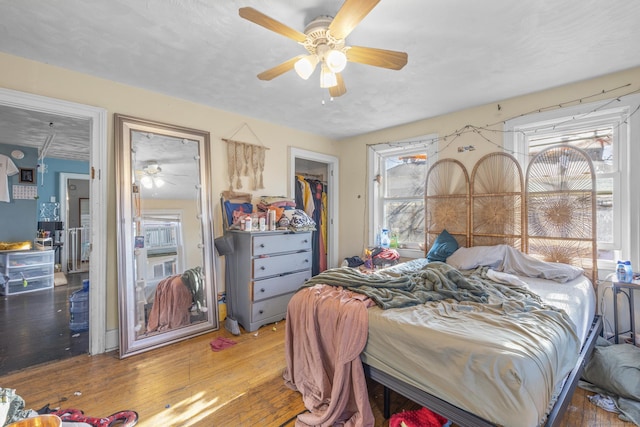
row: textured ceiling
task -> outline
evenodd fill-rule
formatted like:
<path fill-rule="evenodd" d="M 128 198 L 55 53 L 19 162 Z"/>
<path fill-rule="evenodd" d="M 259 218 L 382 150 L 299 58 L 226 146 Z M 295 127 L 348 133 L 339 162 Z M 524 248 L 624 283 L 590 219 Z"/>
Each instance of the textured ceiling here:
<path fill-rule="evenodd" d="M 342 0 L 223 0 L 0 0 L 0 51 L 135 86 L 335 139 L 343 138 L 598 76 L 640 65 L 640 1 L 565 0 L 488 0 L 481 2 L 469 0 L 382 0 L 347 38 L 347 44 L 408 52 L 408 64 L 399 72 L 350 62 L 343 73 L 348 93 L 334 100 L 319 85 L 318 71 L 306 82 L 291 71 L 271 81 L 260 81 L 255 75 L 306 51 L 294 41 L 238 17 L 238 8 L 249 6 L 301 32 L 307 22 L 320 15 L 336 15 Z M 6 142 L 12 126 L 24 125 L 16 115 L 9 124 L 0 117 L 0 142 Z M 31 124 L 40 130 L 52 119 L 44 117 L 40 126 Z M 34 132 L 34 140 L 42 141 L 42 133 Z M 57 140 L 64 131 L 60 120 Z M 3 108 L 0 115 L 12 114 Z"/>

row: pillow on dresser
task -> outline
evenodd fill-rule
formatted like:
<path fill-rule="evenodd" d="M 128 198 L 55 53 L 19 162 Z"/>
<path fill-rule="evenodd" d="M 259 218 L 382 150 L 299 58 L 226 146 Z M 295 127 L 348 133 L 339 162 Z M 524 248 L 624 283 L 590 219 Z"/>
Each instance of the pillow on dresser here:
<path fill-rule="evenodd" d="M 434 242 L 426 257 L 429 262 L 433 262 L 438 261 L 443 262 L 458 249 L 458 243 L 456 239 L 444 229 L 438 236 Z"/>

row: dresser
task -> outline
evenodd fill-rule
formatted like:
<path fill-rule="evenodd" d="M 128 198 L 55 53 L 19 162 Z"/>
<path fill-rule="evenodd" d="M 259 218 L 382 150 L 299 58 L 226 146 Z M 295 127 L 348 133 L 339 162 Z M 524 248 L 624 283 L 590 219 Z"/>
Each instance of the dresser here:
<path fill-rule="evenodd" d="M 32 251 L 20 251 L 4 252 L 0 253 L 0 295 L 9 295 L 53 288 L 54 284 L 54 250 L 34 250 Z"/>
<path fill-rule="evenodd" d="M 288 303 L 293 294 L 311 277 L 312 260 L 311 243 L 311 232 L 266 231 L 262 232 L 235 231 L 228 231 L 233 237 L 234 248 L 232 253 L 227 255 L 228 278 L 226 285 L 226 296 L 229 306 L 233 311 L 232 315 L 247 332 L 251 332 L 266 324 L 275 322 L 285 318 Z"/>

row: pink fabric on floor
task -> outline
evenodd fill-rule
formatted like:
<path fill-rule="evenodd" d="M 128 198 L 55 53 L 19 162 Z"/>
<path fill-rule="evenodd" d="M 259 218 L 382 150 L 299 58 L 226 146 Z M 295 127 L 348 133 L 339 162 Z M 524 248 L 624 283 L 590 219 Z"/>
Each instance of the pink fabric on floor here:
<path fill-rule="evenodd" d="M 337 287 L 321 284 L 297 291 L 288 304 L 285 338 L 285 354 L 287 365 L 283 375 L 287 386 L 301 393 L 305 406 L 311 412 L 298 415 L 295 426 L 311 426 L 326 427 L 338 425 L 348 427 L 364 427 L 373 426 L 375 422 L 370 404 L 360 355 L 366 343 L 368 334 L 368 317 L 367 308 L 374 304 L 367 296 Z"/>
<path fill-rule="evenodd" d="M 433 412 L 426 408 L 420 408 L 422 409 L 411 411 L 405 411 L 392 415 L 389 421 L 389 427 L 401 427 L 403 422 L 406 427 L 441 427 L 447 423 L 447 419 Z"/>
<path fill-rule="evenodd" d="M 218 337 L 210 342 L 210 346 L 212 350 L 217 352 L 223 350 L 236 344 L 236 341 L 234 341 L 228 338 L 222 337 Z"/>

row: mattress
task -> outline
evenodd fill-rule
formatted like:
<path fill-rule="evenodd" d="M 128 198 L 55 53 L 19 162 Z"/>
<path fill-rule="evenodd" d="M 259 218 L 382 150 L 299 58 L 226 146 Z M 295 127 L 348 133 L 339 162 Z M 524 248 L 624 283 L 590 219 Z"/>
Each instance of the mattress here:
<path fill-rule="evenodd" d="M 498 425 L 532 427 L 542 423 L 555 399 L 555 395 L 577 360 L 580 347 L 588 333 L 595 313 L 595 294 L 589 280 L 582 276 L 564 283 L 535 278 L 518 277 L 535 293 L 554 308 L 506 315 L 499 304 L 458 303 L 448 300 L 413 307 L 385 310 L 375 307 L 369 309 L 369 331 L 367 343 L 361 357 L 363 362 L 409 384 Z"/>

